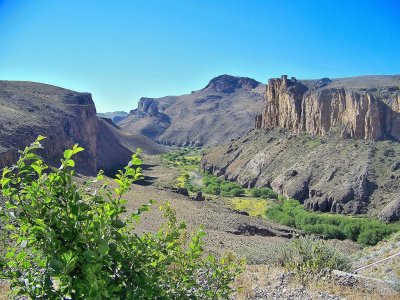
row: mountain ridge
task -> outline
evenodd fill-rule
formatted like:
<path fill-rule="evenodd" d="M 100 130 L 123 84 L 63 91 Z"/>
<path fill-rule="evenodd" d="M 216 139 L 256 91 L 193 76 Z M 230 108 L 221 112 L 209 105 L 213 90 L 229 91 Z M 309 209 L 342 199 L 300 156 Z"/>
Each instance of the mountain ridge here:
<path fill-rule="evenodd" d="M 209 146 L 224 143 L 249 131 L 254 125 L 253 119 L 263 101 L 264 85 L 251 78 L 231 76 L 224 74 L 211 79 L 205 87 L 192 93 L 179 96 L 169 96 L 158 98 L 150 98 L 142 97 L 139 101 L 137 109 L 132 110 L 127 118 L 117 123 L 123 130 L 133 133 L 140 133 L 162 144 L 174 145 L 204 145 Z"/>

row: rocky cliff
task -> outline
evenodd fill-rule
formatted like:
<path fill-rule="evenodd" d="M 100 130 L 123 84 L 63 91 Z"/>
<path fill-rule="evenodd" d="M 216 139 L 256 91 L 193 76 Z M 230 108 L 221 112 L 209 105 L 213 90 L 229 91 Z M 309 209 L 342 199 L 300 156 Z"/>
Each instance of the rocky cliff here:
<path fill-rule="evenodd" d="M 31 82 L 9 81 L 0 81 L 0 167 L 14 163 L 18 156 L 18 151 L 30 143 L 39 135 L 45 135 L 43 154 L 49 163 L 57 166 L 63 151 L 77 143 L 84 147 L 85 151 L 79 154 L 77 158 L 79 171 L 85 174 L 95 174 L 100 168 L 110 172 L 125 165 L 128 161 L 132 152 L 123 145 L 119 128 L 110 133 L 106 131 L 104 121 L 97 117 L 94 103 L 89 93 L 81 93 L 49 85 Z M 118 160 L 113 160 L 112 157 L 118 157 Z"/>
<path fill-rule="evenodd" d="M 267 186 L 286 196 L 298 199 L 307 209 L 326 212 L 352 214 L 368 214 L 389 221 L 399 220 L 400 159 L 399 122 L 400 76 L 369 76 L 341 79 L 301 80 L 283 78 L 269 80 L 266 90 L 264 109 L 255 119 L 255 130 L 242 137 L 222 146 L 209 150 L 201 164 L 203 170 L 210 172 L 229 180 L 234 180 L 245 186 Z"/>
<path fill-rule="evenodd" d="M 359 139 L 377 140 L 390 139 L 400 140 L 400 76 L 366 76 L 331 80 L 327 78 L 319 80 L 298 81 L 294 78 L 288 79 L 285 75 L 280 78 L 270 79 L 266 89 L 266 102 L 261 116 L 256 119 L 256 128 L 265 128 L 282 127 L 298 132 L 306 132 L 311 134 L 323 136 L 332 129 L 338 126 L 343 126 L 343 135 Z"/>
<path fill-rule="evenodd" d="M 140 98 L 137 109 L 131 111 L 127 118 L 117 123 L 125 131 L 142 134 L 162 144 L 189 145 L 216 145 L 228 142 L 232 139 L 247 133 L 254 127 L 253 119 L 260 110 L 263 104 L 265 86 L 251 78 L 222 75 L 212 79 L 204 88 L 181 96 L 170 96 L 159 98 Z"/>

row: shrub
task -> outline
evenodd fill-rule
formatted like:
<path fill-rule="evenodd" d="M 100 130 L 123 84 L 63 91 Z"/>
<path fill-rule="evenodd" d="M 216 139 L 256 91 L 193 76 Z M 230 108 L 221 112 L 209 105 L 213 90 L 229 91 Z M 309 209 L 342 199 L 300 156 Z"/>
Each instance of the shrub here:
<path fill-rule="evenodd" d="M 239 184 L 223 180 L 213 175 L 207 175 L 203 177 L 203 186 L 204 184 L 203 192 L 209 194 L 220 195 L 228 197 L 236 197 L 242 195 L 244 192 L 244 190 Z"/>
<path fill-rule="evenodd" d="M 277 199 L 278 195 L 278 194 L 271 189 L 269 188 L 264 187 L 260 188 L 254 188 L 250 189 L 250 192 L 253 197 L 259 197 L 265 199 L 271 198 L 272 199 Z"/>
<path fill-rule="evenodd" d="M 73 167 L 75 163 L 71 157 L 84 150 L 76 145 L 71 149 L 65 151 L 60 168 L 48 167 L 39 156 L 34 153 L 35 149 L 41 148 L 40 141 L 44 138 L 40 137 L 30 146 L 25 149 L 15 166 L 3 170 L 1 181 L 2 193 L 6 200 L 5 207 L 1 214 L 2 235 L 8 239 L 3 241 L 4 248 L 0 260 L 1 276 L 11 281 L 11 288 L 13 296 L 25 295 L 33 299 L 228 299 L 232 291 L 229 286 L 241 268 L 241 263 L 236 263 L 231 256 L 225 256 L 218 260 L 213 257 L 203 257 L 202 240 L 205 234 L 201 229 L 190 240 L 185 239 L 185 225 L 177 222 L 174 211 L 168 206 L 163 209 L 167 222 L 155 233 L 150 233 L 139 236 L 132 231 L 143 212 L 148 210 L 152 203 L 142 206 L 133 214 L 122 218 L 126 213 L 124 196 L 133 182 L 141 178 L 141 159 L 135 154 L 127 167 L 116 175 L 114 190 L 100 172 L 95 180 L 90 180 L 82 185 L 75 182 Z"/>
<path fill-rule="evenodd" d="M 266 212 L 267 218 L 276 222 L 303 230 L 307 233 L 318 234 L 322 235 L 327 238 L 350 239 L 364 245 L 374 245 L 391 234 L 400 230 L 400 224 L 386 224 L 378 220 L 341 215 L 334 215 L 325 213 L 313 212 L 305 210 L 302 204 L 295 200 L 291 199 L 287 199 L 282 201 L 280 205 L 275 205 L 268 208 Z"/>
<path fill-rule="evenodd" d="M 317 239 L 310 237 L 293 238 L 291 241 L 275 251 L 275 262 L 286 268 L 290 271 L 292 271 L 303 280 L 309 279 L 318 275 L 322 275 L 335 269 L 345 271 L 349 271 L 351 267 L 351 263 L 349 259 L 334 248 L 325 243 L 323 240 Z"/>

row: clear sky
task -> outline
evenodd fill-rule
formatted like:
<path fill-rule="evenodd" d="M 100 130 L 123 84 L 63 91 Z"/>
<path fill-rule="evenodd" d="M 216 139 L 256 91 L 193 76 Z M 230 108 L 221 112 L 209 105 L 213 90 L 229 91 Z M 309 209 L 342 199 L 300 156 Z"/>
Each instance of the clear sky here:
<path fill-rule="evenodd" d="M 204 87 L 211 78 L 223 74 L 251 77 L 265 83 L 268 78 L 285 74 L 302 79 L 329 77 L 343 77 L 370 74 L 400 74 L 400 0 L 353 1 L 271 0 L 197 0 L 145 0 L 141 1 L 97 0 L 0 0 L 0 80 L 27 80 L 52 84 L 79 91 L 91 92 L 99 112 L 122 110 L 128 111 L 136 107 L 137 101 L 141 96 L 154 97 L 183 94 Z"/>

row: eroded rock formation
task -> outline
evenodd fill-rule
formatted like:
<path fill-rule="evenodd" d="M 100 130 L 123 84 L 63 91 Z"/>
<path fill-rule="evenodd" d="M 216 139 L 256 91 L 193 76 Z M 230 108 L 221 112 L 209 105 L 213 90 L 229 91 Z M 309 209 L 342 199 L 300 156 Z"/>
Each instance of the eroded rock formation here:
<path fill-rule="evenodd" d="M 398 191 L 400 187 L 400 100 L 400 76 L 368 76 L 342 79 L 298 80 L 283 75 L 282 78 L 269 80 L 266 90 L 265 104 L 261 114 L 255 117 L 255 130 L 244 136 L 225 145 L 209 150 L 200 164 L 203 170 L 250 187 L 270 187 L 282 195 L 299 200 L 307 209 L 316 211 L 351 214 L 369 214 L 387 221 L 394 221 L 400 218 L 398 197 Z"/>
<path fill-rule="evenodd" d="M 266 89 L 266 100 L 262 115 L 256 119 L 256 128 L 265 128 L 282 127 L 298 132 L 306 132 L 312 134 L 324 136 L 328 132 L 338 126 L 344 126 L 343 134 L 353 138 L 373 140 L 391 139 L 400 140 L 400 78 L 393 77 L 386 85 L 380 76 L 375 76 L 330 80 L 326 78 L 316 81 L 299 81 L 294 78 L 288 79 L 285 75 L 280 78 L 270 79 Z"/>
<path fill-rule="evenodd" d="M 110 172 L 122 167 L 129 161 L 133 149 L 140 146 L 141 140 L 134 136 L 122 132 L 119 128 L 96 116 L 96 109 L 91 94 L 78 92 L 40 83 L 13 81 L 0 81 L 0 167 L 14 163 L 19 156 L 18 151 L 22 149 L 37 138 L 39 134 L 47 137 L 43 142 L 44 148 L 41 152 L 49 164 L 59 165 L 59 160 L 64 150 L 71 147 L 76 143 L 85 148 L 84 152 L 79 153 L 76 158 L 78 171 L 85 174 L 94 174 L 100 169 Z M 150 141 L 143 141 L 150 147 L 149 142 L 155 144 Z"/>

